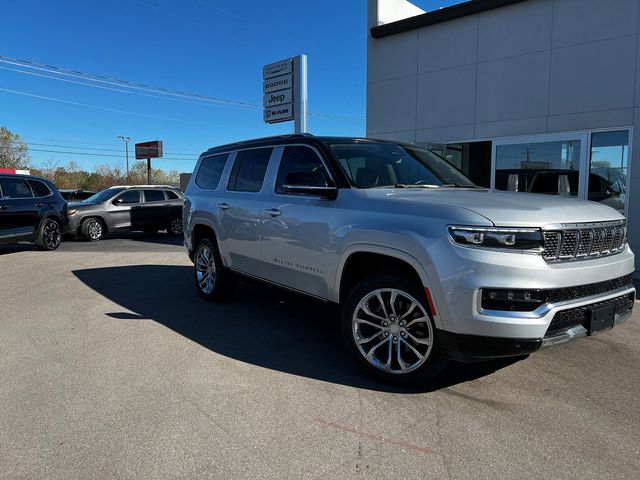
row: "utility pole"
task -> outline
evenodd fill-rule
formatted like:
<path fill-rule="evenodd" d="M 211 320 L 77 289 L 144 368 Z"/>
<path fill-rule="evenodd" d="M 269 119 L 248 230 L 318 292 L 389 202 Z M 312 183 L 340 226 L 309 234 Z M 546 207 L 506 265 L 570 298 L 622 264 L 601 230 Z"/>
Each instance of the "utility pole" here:
<path fill-rule="evenodd" d="M 129 177 L 129 159 L 128 148 L 128 144 L 131 139 L 130 137 L 126 136 L 117 136 L 117 138 L 119 138 L 123 140 L 125 144 L 126 165 L 126 174 L 127 180 Z"/>

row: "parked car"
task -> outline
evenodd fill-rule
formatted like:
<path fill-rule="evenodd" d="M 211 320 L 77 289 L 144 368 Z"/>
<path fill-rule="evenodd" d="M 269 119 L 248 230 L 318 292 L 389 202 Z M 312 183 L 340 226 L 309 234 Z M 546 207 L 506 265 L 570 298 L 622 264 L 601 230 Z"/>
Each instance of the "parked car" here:
<path fill-rule="evenodd" d="M 462 173 L 433 152 L 409 144 L 365 139 L 291 135 L 232 144 L 210 149 L 200 156 L 185 195 L 184 222 L 185 244 L 194 263 L 195 284 L 201 297 L 214 302 L 229 296 L 235 274 L 254 278 L 342 306 L 342 334 L 351 353 L 367 370 L 387 381 L 422 382 L 436 375 L 448 359 L 464 361 L 526 355 L 544 347 L 606 330 L 630 318 L 636 294 L 632 284 L 634 257 L 626 242 L 626 221 L 620 213 L 602 204 L 558 196 L 492 191 L 474 186 Z"/>
<path fill-rule="evenodd" d="M 78 234 L 90 241 L 99 241 L 108 233 L 119 231 L 143 231 L 148 234 L 155 234 L 160 230 L 165 230 L 172 235 L 182 235 L 182 220 L 183 194 L 179 189 L 168 186 L 144 185 L 134 186 L 116 186 L 101 191 L 81 202 L 69 204 L 69 233 Z"/>
<path fill-rule="evenodd" d="M 61 242 L 63 231 L 67 224 L 67 204 L 52 183 L 44 179 L 26 175 L 0 173 L 0 244 L 8 244 L 22 242 L 33 242 L 39 250 L 54 250 L 58 248 Z"/>
<path fill-rule="evenodd" d="M 82 201 L 92 196 L 97 192 L 78 189 L 58 189 L 63 198 L 69 202 L 76 201 Z"/>

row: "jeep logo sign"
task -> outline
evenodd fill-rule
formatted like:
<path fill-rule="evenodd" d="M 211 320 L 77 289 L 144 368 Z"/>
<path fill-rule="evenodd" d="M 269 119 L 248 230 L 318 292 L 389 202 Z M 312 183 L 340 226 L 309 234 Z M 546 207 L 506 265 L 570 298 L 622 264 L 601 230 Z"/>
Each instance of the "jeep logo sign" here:
<path fill-rule="evenodd" d="M 263 107 L 271 107 L 280 105 L 288 103 L 292 103 L 293 96 L 291 89 L 288 89 L 266 94 L 263 97 Z"/>

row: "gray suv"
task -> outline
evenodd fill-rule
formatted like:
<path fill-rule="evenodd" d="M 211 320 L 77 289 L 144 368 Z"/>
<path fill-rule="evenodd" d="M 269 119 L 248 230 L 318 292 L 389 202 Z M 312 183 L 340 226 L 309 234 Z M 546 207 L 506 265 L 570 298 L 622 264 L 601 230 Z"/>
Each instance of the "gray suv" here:
<path fill-rule="evenodd" d="M 448 359 L 465 361 L 530 354 L 542 347 L 605 331 L 629 318 L 636 298 L 632 282 L 634 256 L 626 243 L 626 220 L 611 207 L 576 199 L 534 194 L 493 191 L 475 186 L 459 171 L 432 151 L 412 145 L 367 139 L 291 135 L 250 141 L 213 148 L 201 154 L 185 194 L 184 223 L 185 245 L 195 265 L 195 283 L 201 297 L 214 302 L 229 295 L 234 274 L 250 277 L 341 306 L 343 336 L 350 351 L 366 369 L 387 381 L 423 382 L 436 375 Z"/>
<path fill-rule="evenodd" d="M 146 185 L 134 185 L 132 186 L 116 186 L 103 190 L 80 202 L 74 203 L 69 203 L 69 225 L 67 233 L 74 235 L 78 234 L 90 241 L 100 241 L 107 233 L 119 231 L 143 231 L 148 234 L 155 234 L 160 230 L 164 230 L 173 235 L 182 235 L 182 209 L 185 198 L 179 189 L 168 186 Z"/>

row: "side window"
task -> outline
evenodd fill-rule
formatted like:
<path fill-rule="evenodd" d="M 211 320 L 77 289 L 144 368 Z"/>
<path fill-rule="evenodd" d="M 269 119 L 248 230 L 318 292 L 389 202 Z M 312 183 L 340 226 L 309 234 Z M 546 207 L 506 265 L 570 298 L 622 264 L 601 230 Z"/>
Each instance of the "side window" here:
<path fill-rule="evenodd" d="M 117 203 L 123 205 L 140 203 L 140 190 L 127 190 L 119 196 L 116 200 Z"/>
<path fill-rule="evenodd" d="M 34 193 L 34 196 L 39 197 L 46 197 L 52 194 L 50 190 L 47 185 L 42 182 L 33 180 L 29 180 L 29 183 Z"/>
<path fill-rule="evenodd" d="M 281 161 L 276 182 L 276 193 L 287 193 L 282 186 L 289 182 L 317 187 L 324 187 L 332 185 L 332 182 L 323 163 L 315 151 L 308 147 L 300 146 L 285 147 Z"/>
<path fill-rule="evenodd" d="M 144 190 L 144 195 L 145 203 L 154 202 L 158 202 L 165 201 L 164 191 L 160 190 L 155 190 L 148 189 L 150 190 Z"/>
<path fill-rule="evenodd" d="M 228 184 L 228 189 L 233 191 L 258 192 L 261 190 L 269 160 L 273 149 L 271 148 L 255 149 L 238 152 Z"/>
<path fill-rule="evenodd" d="M 224 154 L 203 158 L 196 176 L 195 181 L 196 185 L 202 189 L 215 190 L 218 186 L 222 173 L 229 155 L 228 153 Z"/>
<path fill-rule="evenodd" d="M 169 200 L 175 200 L 180 198 L 176 193 L 170 190 L 165 191 L 165 192 Z"/>
<path fill-rule="evenodd" d="M 19 178 L 6 178 L 1 182 L 3 183 L 2 188 L 4 196 L 10 198 L 33 198 L 33 193 L 27 181 L 27 180 Z"/>

